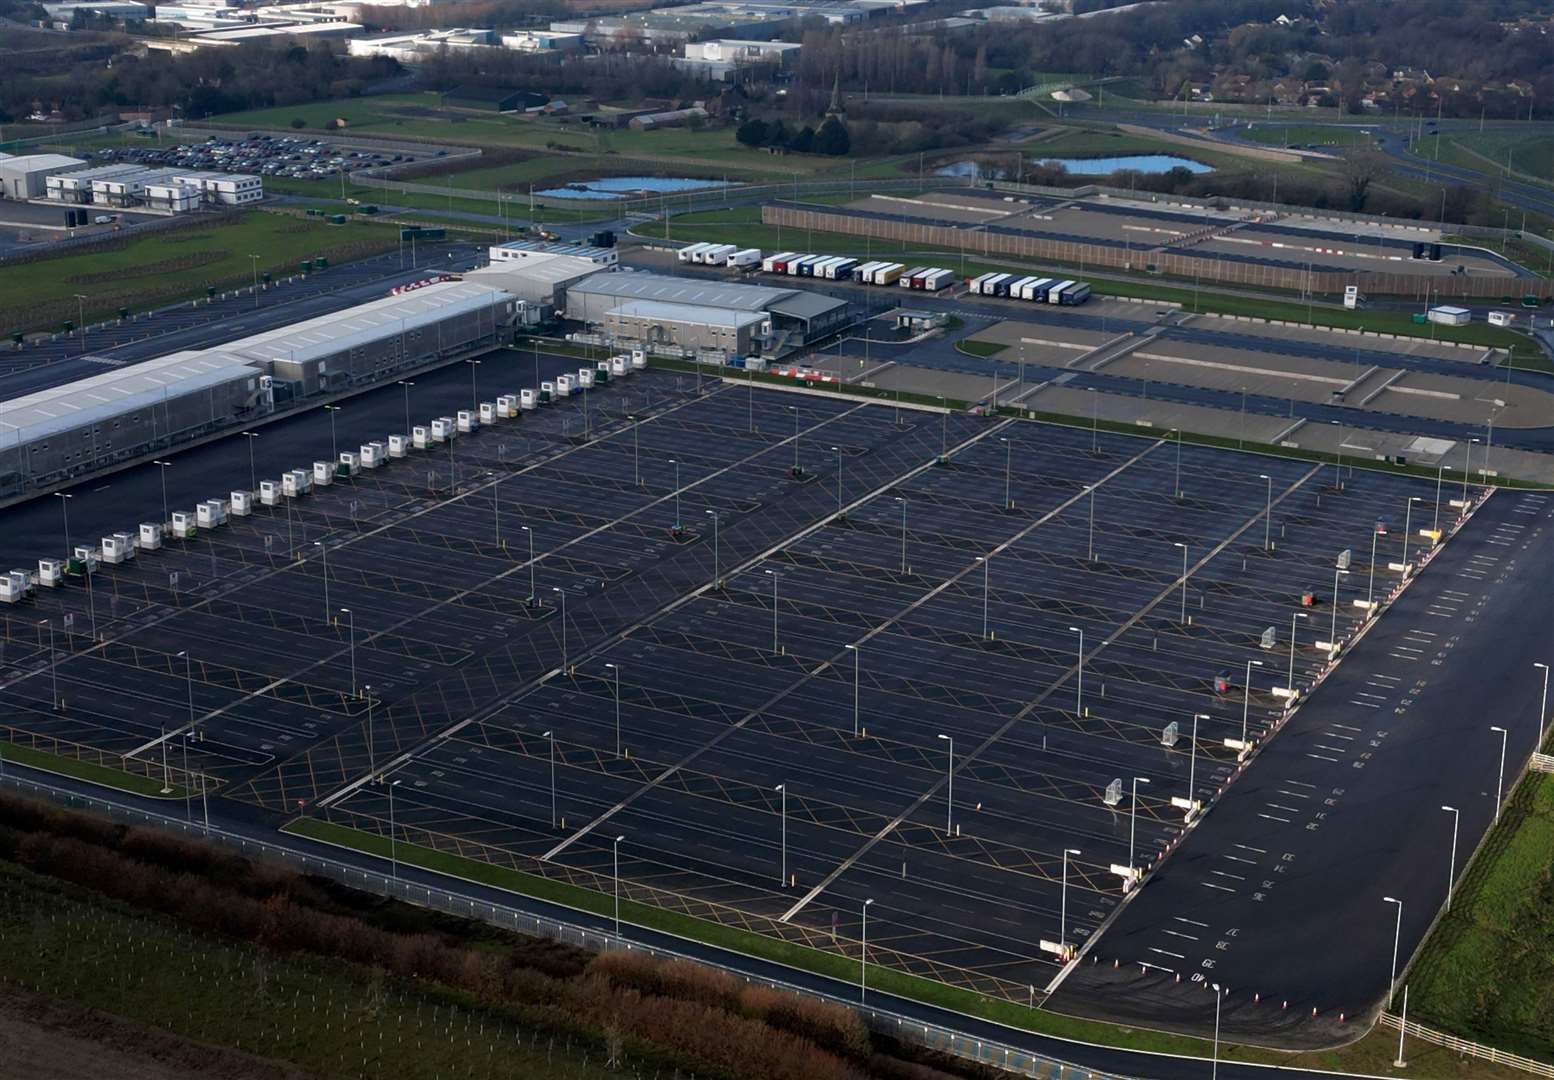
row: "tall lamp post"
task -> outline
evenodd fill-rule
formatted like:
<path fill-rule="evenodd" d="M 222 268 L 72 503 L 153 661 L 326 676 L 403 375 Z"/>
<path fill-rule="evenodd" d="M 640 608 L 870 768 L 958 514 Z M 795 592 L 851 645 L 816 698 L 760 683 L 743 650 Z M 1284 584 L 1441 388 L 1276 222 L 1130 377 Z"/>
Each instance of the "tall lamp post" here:
<path fill-rule="evenodd" d="M 874 901 L 873 897 L 864 900 L 862 907 L 861 953 L 860 966 L 860 1002 L 866 1002 L 867 937 L 867 911 Z"/>
<path fill-rule="evenodd" d="M 853 652 L 854 677 L 853 713 L 855 738 L 859 736 L 861 731 L 860 718 L 860 682 L 861 660 L 861 647 L 856 644 L 846 644 L 844 648 Z"/>
<path fill-rule="evenodd" d="M 624 835 L 618 835 L 612 842 L 613 855 L 614 901 L 614 913 L 615 935 L 618 940 L 620 933 L 619 845 L 625 839 Z"/>
<path fill-rule="evenodd" d="M 1265 513 L 1265 542 L 1264 548 L 1265 552 L 1271 551 L 1271 476 L 1267 474 L 1259 474 L 1259 478 L 1265 480 L 1266 484 Z"/>
<path fill-rule="evenodd" d="M 1387 896 L 1382 899 L 1387 903 L 1395 904 L 1397 909 L 1394 944 L 1388 992 L 1387 1007 L 1391 1008 L 1393 1004 L 1393 988 L 1396 980 L 1398 957 L 1400 945 L 1401 924 L 1403 907 L 1402 900 Z"/>
<path fill-rule="evenodd" d="M 1453 814 L 1453 822 L 1452 839 L 1446 900 L 1446 910 L 1450 910 L 1454 889 L 1455 867 L 1460 819 L 1460 813 L 1458 809 L 1452 806 L 1442 805 L 1441 810 Z"/>
<path fill-rule="evenodd" d="M 1148 785 L 1151 781 L 1147 778 L 1134 776 L 1132 780 L 1132 791 L 1130 813 L 1129 853 L 1129 868 L 1136 867 L 1135 856 L 1136 819 L 1138 804 L 1138 794 L 1137 790 L 1139 782 Z"/>
<path fill-rule="evenodd" d="M 781 854 L 779 883 L 781 887 L 786 887 L 788 877 L 786 867 L 786 784 L 778 784 L 775 789 L 780 795 L 780 846 Z"/>
<path fill-rule="evenodd" d="M 1293 696 L 1295 691 L 1294 680 L 1294 666 L 1296 643 L 1296 628 L 1298 619 L 1307 619 L 1306 613 L 1300 612 L 1293 612 L 1292 616 L 1290 642 L 1288 688 L 1289 695 Z"/>
<path fill-rule="evenodd" d="M 952 736 L 942 733 L 937 735 L 938 739 L 947 741 L 949 752 L 947 774 L 946 831 L 946 836 L 953 836 L 953 788 L 954 766 L 954 741 Z"/>
<path fill-rule="evenodd" d="M 1182 550 L 1183 566 L 1181 592 L 1181 615 L 1180 622 L 1184 627 L 1187 623 L 1186 607 L 1187 597 L 1188 560 L 1188 545 L 1183 542 L 1174 542 L 1173 546 Z"/>
<path fill-rule="evenodd" d="M 1500 815 L 1503 796 L 1503 785 L 1508 732 L 1506 728 L 1499 726 L 1491 726 L 1490 730 L 1502 735 L 1502 747 L 1500 757 L 1495 808 L 1495 821 L 1497 821 Z"/>
<path fill-rule="evenodd" d="M 1543 671 L 1543 681 L 1541 702 L 1538 718 L 1538 741 L 1535 749 L 1541 752 L 1544 741 L 1546 720 L 1548 713 L 1548 698 L 1550 666 L 1542 662 L 1535 662 L 1533 667 Z"/>
<path fill-rule="evenodd" d="M 1254 659 L 1247 662 L 1244 686 L 1243 721 L 1241 740 L 1244 748 L 1248 738 L 1249 705 L 1251 684 L 1251 668 L 1255 666 L 1259 667 L 1263 666 L 1263 662 Z"/>
<path fill-rule="evenodd" d="M 621 733 L 621 704 L 620 681 L 620 666 L 610 661 L 604 666 L 614 672 L 615 724 L 615 754 L 618 759 L 622 756 Z"/>
<path fill-rule="evenodd" d="M 1076 709 L 1076 719 L 1083 718 L 1083 692 L 1084 654 L 1084 629 L 1076 626 L 1069 626 L 1069 631 L 1078 634 L 1077 669 Z"/>
<path fill-rule="evenodd" d="M 1060 945 L 1066 945 L 1067 939 L 1067 925 L 1066 920 L 1067 900 L 1068 864 L 1070 855 L 1079 855 L 1083 853 L 1078 849 L 1064 848 L 1062 855 L 1062 872 L 1060 900 L 1060 926 L 1059 941 Z"/>

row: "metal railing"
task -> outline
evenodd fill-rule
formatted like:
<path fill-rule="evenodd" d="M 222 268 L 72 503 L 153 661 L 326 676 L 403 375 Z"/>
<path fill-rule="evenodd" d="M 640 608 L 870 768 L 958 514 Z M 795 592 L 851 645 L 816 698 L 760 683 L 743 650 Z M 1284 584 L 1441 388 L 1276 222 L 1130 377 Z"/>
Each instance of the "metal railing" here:
<path fill-rule="evenodd" d="M 1397 1031 L 1401 1025 L 1407 1036 L 1447 1048 L 1458 1054 L 1514 1068 L 1538 1076 L 1554 1078 L 1554 1065 L 1521 1056 L 1430 1029 L 1413 1021 L 1403 1021 L 1397 1016 L 1383 1011 L 1379 1019 L 1381 1025 Z"/>
<path fill-rule="evenodd" d="M 598 951 L 621 950 L 640 952 L 658 958 L 708 962 L 686 952 L 644 945 L 626 937 L 438 888 L 371 871 L 328 858 L 294 851 L 284 846 L 126 806 L 27 779 L 7 768 L 0 776 L 0 784 L 68 807 L 88 809 L 121 821 L 202 838 L 252 856 L 270 858 L 305 873 L 322 875 L 354 888 L 454 916 L 481 920 L 501 928 Z M 1100 1072 L 1000 1042 L 979 1039 L 965 1033 L 791 983 L 730 969 L 748 982 L 827 1001 L 855 1010 L 871 1029 L 894 1038 L 1021 1075 L 1052 1080 L 1129 1080 L 1120 1074 Z"/>

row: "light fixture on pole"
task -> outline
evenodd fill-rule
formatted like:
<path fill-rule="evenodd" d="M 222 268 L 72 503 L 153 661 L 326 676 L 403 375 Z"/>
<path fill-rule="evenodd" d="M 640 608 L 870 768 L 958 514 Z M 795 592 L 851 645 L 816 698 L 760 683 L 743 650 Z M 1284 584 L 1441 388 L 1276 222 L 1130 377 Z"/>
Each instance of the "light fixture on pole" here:
<path fill-rule="evenodd" d="M 1452 839 L 1446 900 L 1446 910 L 1450 910 L 1454 890 L 1455 872 L 1455 867 L 1460 819 L 1460 813 L 1458 809 L 1452 806 L 1442 805 L 1441 810 L 1453 814 L 1453 822 Z"/>
<path fill-rule="evenodd" d="M 873 897 L 864 900 L 862 907 L 861 953 L 860 964 L 860 1002 L 866 1002 L 867 937 L 867 911 L 874 901 Z"/>
<path fill-rule="evenodd" d="M 949 753 L 947 775 L 946 826 L 946 836 L 953 836 L 953 788 L 954 766 L 954 740 L 952 736 L 942 733 L 937 735 L 938 739 L 947 741 Z"/>
<path fill-rule="evenodd" d="M 552 591 L 560 597 L 559 606 L 561 625 L 561 633 L 562 659 L 561 669 L 564 673 L 568 668 L 568 642 L 565 601 L 566 593 L 561 587 L 552 587 Z"/>
<path fill-rule="evenodd" d="M 1068 864 L 1070 855 L 1079 855 L 1083 853 L 1078 849 L 1064 848 L 1062 855 L 1062 871 L 1060 901 L 1060 924 L 1059 943 L 1066 946 L 1067 936 L 1066 912 L 1067 908 Z"/>
<path fill-rule="evenodd" d="M 1188 560 L 1188 545 L 1184 542 L 1174 542 L 1173 546 L 1182 549 L 1183 567 L 1181 589 L 1181 613 L 1180 624 L 1184 627 L 1187 623 L 1186 607 L 1187 597 Z"/>
<path fill-rule="evenodd" d="M 553 731 L 547 729 L 542 736 L 548 740 L 549 748 L 549 779 L 551 818 L 552 828 L 558 827 L 556 788 L 555 753 L 555 740 Z"/>
<path fill-rule="evenodd" d="M 321 553 L 323 592 L 323 598 L 327 623 L 332 621 L 331 616 L 332 612 L 329 597 L 329 584 L 327 564 L 327 548 L 323 541 L 314 541 L 314 545 L 320 549 Z"/>
<path fill-rule="evenodd" d="M 622 757 L 621 732 L 621 704 L 620 681 L 620 666 L 612 662 L 604 664 L 606 668 L 614 671 L 615 725 L 615 753 L 617 758 Z"/>
<path fill-rule="evenodd" d="M 1202 713 L 1193 715 L 1193 727 L 1190 750 L 1190 766 L 1188 800 L 1190 806 L 1193 802 L 1195 789 L 1196 755 L 1198 743 L 1198 729 L 1199 721 L 1212 719 L 1211 715 Z"/>
<path fill-rule="evenodd" d="M 1495 808 L 1495 819 L 1497 822 L 1500 815 L 1503 794 L 1503 787 L 1508 730 L 1500 726 L 1491 726 L 1490 731 L 1500 733 L 1502 737 L 1502 747 L 1500 757 Z"/>
<path fill-rule="evenodd" d="M 342 607 L 339 612 L 347 617 L 348 629 L 348 642 L 351 694 L 353 698 L 358 696 L 355 652 L 354 629 L 354 616 L 351 609 Z"/>
<path fill-rule="evenodd" d="M 1136 868 L 1135 854 L 1136 820 L 1138 804 L 1138 795 L 1137 788 L 1139 783 L 1150 784 L 1149 778 L 1141 777 L 1133 777 L 1130 814 L 1129 853 L 1129 869 Z"/>
<path fill-rule="evenodd" d="M 780 848 L 781 854 L 779 883 L 781 887 L 786 887 L 788 877 L 786 867 L 786 784 L 779 784 L 774 788 L 780 795 Z"/>
<path fill-rule="evenodd" d="M 1387 1008 L 1391 1009 L 1393 1002 L 1393 988 L 1396 981 L 1398 957 L 1400 945 L 1401 926 L 1403 906 L 1402 901 L 1393 897 L 1387 896 L 1382 899 L 1388 903 L 1395 904 L 1397 908 L 1397 913 L 1391 969 L 1388 991 Z"/>
<path fill-rule="evenodd" d="M 620 935 L 620 896 L 619 883 L 620 879 L 619 872 L 619 845 L 625 839 L 624 835 L 618 835 L 612 842 L 613 859 L 614 897 L 614 913 L 615 935 L 618 939 Z"/>
<path fill-rule="evenodd" d="M 772 652 L 775 656 L 779 651 L 778 622 L 778 600 L 777 591 L 779 574 L 767 568 L 764 572 L 772 578 Z"/>
<path fill-rule="evenodd" d="M 854 662 L 854 687 L 853 704 L 854 736 L 858 737 L 861 731 L 860 718 L 860 689 L 861 649 L 859 645 L 853 644 L 846 644 L 844 648 L 853 652 Z"/>
<path fill-rule="evenodd" d="M 1068 626 L 1069 631 L 1078 634 L 1077 667 L 1076 705 L 1076 719 L 1084 717 L 1083 702 L 1084 645 L 1084 630 L 1076 626 Z"/>
<path fill-rule="evenodd" d="M 1296 620 L 1308 618 L 1307 613 L 1299 612 L 1292 613 L 1289 660 L 1288 691 L 1289 698 L 1293 698 L 1295 692 L 1294 677 L 1294 666 L 1296 643 Z"/>
<path fill-rule="evenodd" d="M 1259 478 L 1264 479 L 1266 483 L 1265 518 L 1265 542 L 1264 548 L 1265 552 L 1271 551 L 1271 476 L 1267 474 L 1259 474 Z"/>
<path fill-rule="evenodd" d="M 1533 667 L 1543 671 L 1543 678 L 1542 695 L 1538 720 L 1538 737 L 1535 750 L 1541 752 L 1544 741 L 1546 719 L 1548 714 L 1548 695 L 1550 666 L 1542 662 L 1535 662 Z"/>
<path fill-rule="evenodd" d="M 1212 988 L 1216 995 L 1215 1023 L 1213 1047 L 1213 1054 L 1211 1074 L 1211 1080 L 1217 1080 L 1217 1070 L 1221 1009 L 1222 1000 L 1224 995 L 1220 984 L 1214 983 Z"/>
<path fill-rule="evenodd" d="M 1255 666 L 1259 667 L 1264 666 L 1263 662 L 1253 659 L 1247 663 L 1244 687 L 1243 722 L 1241 740 L 1244 748 L 1248 740 L 1248 724 L 1251 683 L 1251 668 Z"/>

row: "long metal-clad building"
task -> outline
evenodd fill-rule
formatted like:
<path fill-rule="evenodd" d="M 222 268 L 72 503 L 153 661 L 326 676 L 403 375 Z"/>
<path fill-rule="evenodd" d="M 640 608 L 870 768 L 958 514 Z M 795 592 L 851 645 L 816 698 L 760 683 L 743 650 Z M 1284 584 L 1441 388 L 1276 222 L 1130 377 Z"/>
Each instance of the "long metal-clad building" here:
<path fill-rule="evenodd" d="M 565 313 L 568 318 L 603 327 L 610 313 L 630 302 L 647 301 L 659 304 L 749 313 L 764 312 L 771 317 L 774 335 L 786 334 L 797 342 L 809 342 L 833 332 L 847 324 L 848 306 L 846 301 L 800 290 L 640 272 L 598 273 L 565 287 Z"/>
<path fill-rule="evenodd" d="M 227 425 L 267 414 L 273 409 L 269 381 L 251 361 L 216 350 L 181 352 L 6 401 L 0 413 L 0 493 L 10 494 L 32 487 L 43 487 L 219 431 Z"/>
<path fill-rule="evenodd" d="M 442 282 L 204 350 L 176 352 L 0 403 L 0 499 L 42 490 L 246 423 L 309 397 L 372 385 L 408 371 L 497 342 L 520 304 L 510 293 L 469 282 Z"/>
<path fill-rule="evenodd" d="M 405 369 L 421 366 L 437 356 L 485 341 L 491 341 L 516 311 L 516 299 L 505 291 L 467 281 L 439 283 L 228 343 L 221 348 L 261 364 L 275 377 L 278 396 L 283 400 L 375 384 Z"/>

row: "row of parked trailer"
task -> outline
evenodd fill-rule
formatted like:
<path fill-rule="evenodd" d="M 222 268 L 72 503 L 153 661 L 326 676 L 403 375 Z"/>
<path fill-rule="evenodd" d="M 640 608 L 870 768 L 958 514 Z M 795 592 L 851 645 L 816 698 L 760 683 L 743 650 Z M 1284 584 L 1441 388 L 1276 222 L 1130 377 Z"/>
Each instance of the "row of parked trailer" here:
<path fill-rule="evenodd" d="M 1043 303 L 1066 305 L 1082 304 L 1090 297 L 1091 287 L 1089 283 L 1073 280 L 1005 273 L 988 273 L 975 278 L 969 283 L 968 292 L 977 295 L 1001 297 Z"/>
<path fill-rule="evenodd" d="M 435 417 L 429 424 L 414 426 L 409 434 L 397 434 L 361 445 L 359 451 L 340 451 L 337 461 L 315 461 L 310 468 L 284 471 L 278 479 L 259 480 L 257 491 L 232 490 L 229 499 L 214 498 L 197 503 L 193 511 L 171 510 L 169 521 L 141 523 L 136 534 L 121 532 L 102 538 L 99 546 L 76 545 L 66 559 L 40 558 L 37 573 L 14 569 L 0 576 L 0 603 L 18 603 L 32 596 L 36 587 L 59 587 L 70 578 L 86 578 L 102 563 L 118 564 L 133 560 L 138 552 L 162 549 L 165 535 L 184 540 L 227 524 L 229 517 L 248 517 L 256 504 L 274 507 L 367 470 L 376 470 L 391 460 L 409 457 L 412 451 L 430 449 L 504 420 L 517 418 L 524 412 L 647 368 L 646 351 L 634 350 L 543 382 L 539 386 L 479 403 L 477 410 L 461 410 L 454 416 Z"/>
<path fill-rule="evenodd" d="M 806 254 L 794 252 L 782 252 L 767 257 L 760 262 L 763 272 L 799 277 L 810 277 L 827 280 L 853 281 L 880 286 L 896 285 L 903 288 L 935 292 L 954 284 L 955 276 L 951 270 L 926 266 L 908 268 L 907 264 L 887 261 L 872 261 L 849 257 Z"/>
<path fill-rule="evenodd" d="M 713 266 L 725 266 L 733 268 L 751 268 L 761 263 L 762 255 L 760 248 L 744 248 L 731 244 L 697 243 L 678 250 L 677 255 L 679 262 L 693 264 Z"/>

